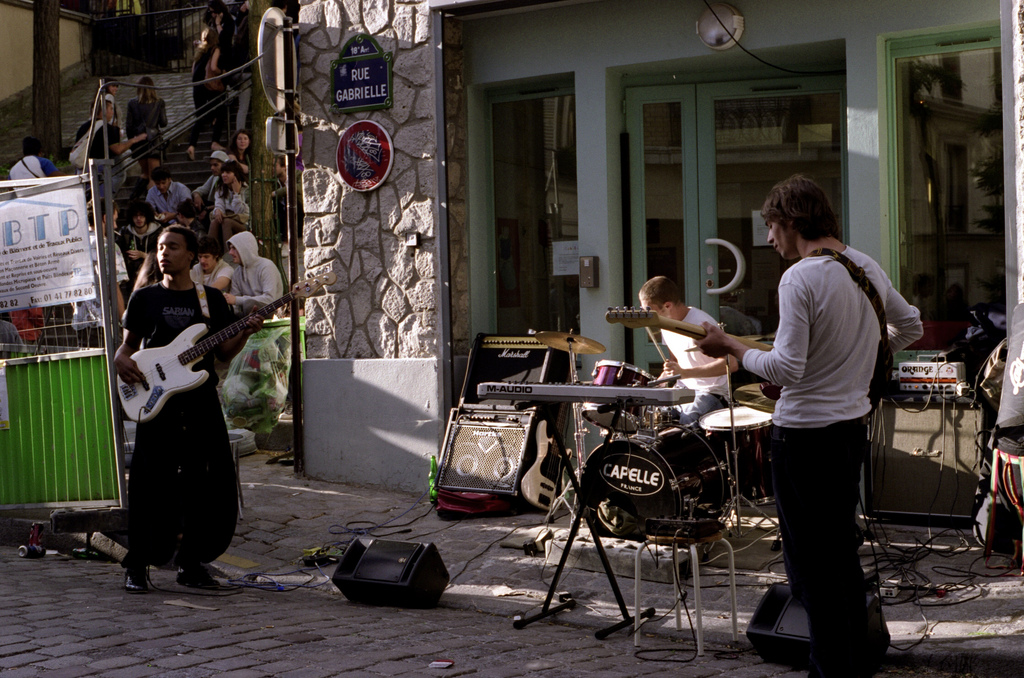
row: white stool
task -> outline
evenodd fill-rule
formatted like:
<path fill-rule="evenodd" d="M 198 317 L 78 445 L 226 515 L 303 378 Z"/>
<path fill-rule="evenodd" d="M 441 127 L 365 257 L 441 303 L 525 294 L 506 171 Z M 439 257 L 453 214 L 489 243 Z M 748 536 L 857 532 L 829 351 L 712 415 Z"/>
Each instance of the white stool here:
<path fill-rule="evenodd" d="M 696 539 L 682 537 L 664 536 L 649 537 L 639 548 L 635 557 L 635 588 L 634 645 L 639 647 L 640 612 L 641 558 L 648 545 L 672 545 L 672 557 L 674 596 L 674 605 L 677 630 L 681 630 L 681 610 L 682 602 L 681 589 L 678 579 L 679 567 L 678 546 L 688 546 L 693 572 L 696 627 L 697 656 L 704 656 L 703 644 L 702 600 L 697 545 L 720 541 L 727 547 L 729 566 L 730 595 L 732 622 L 732 633 L 733 641 L 738 641 L 738 630 L 735 573 L 734 552 L 730 543 L 724 538 L 722 531 L 702 538 Z"/>

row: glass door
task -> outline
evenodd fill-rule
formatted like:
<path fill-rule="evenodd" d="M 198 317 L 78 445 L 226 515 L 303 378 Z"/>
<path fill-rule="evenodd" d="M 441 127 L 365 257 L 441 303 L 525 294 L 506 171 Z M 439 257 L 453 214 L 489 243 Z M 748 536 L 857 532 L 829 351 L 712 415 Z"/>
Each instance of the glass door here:
<path fill-rule="evenodd" d="M 797 172 L 809 175 L 821 184 L 831 198 L 840 220 L 844 221 L 844 105 L 841 79 L 818 78 L 810 80 L 696 85 L 641 89 L 627 99 L 631 145 L 631 180 L 633 184 L 633 287 L 635 291 L 649 278 L 661 274 L 674 279 L 682 288 L 685 302 L 718 317 L 730 334 L 770 336 L 779 324 L 775 291 L 786 265 L 766 242 L 767 229 L 759 214 L 764 197 L 774 184 Z M 642 329 L 634 338 L 637 360 L 643 368 L 660 370 L 660 357 Z M 742 256 L 745 272 L 734 281 L 739 263 L 729 250 L 706 240 L 719 239 L 732 244 Z"/>
<path fill-rule="evenodd" d="M 577 255 L 578 223 L 576 165 L 575 99 L 571 93 L 536 98 L 516 98 L 494 101 L 491 106 L 491 141 L 493 192 L 493 242 L 495 281 L 494 299 L 496 312 L 492 326 L 499 334 L 524 335 L 531 331 L 580 332 L 578 261 Z"/>

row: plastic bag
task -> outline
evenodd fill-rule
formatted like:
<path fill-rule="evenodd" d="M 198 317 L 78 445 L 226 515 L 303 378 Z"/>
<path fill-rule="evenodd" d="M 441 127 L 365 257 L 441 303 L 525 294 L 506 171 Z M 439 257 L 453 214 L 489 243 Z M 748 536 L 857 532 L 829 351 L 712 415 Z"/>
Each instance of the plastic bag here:
<path fill-rule="evenodd" d="M 289 327 L 266 328 L 252 335 L 241 352 L 231 362 L 227 375 L 221 388 L 221 398 L 224 415 L 229 424 L 235 428 L 244 428 L 257 433 L 269 433 L 277 422 L 278 417 L 284 409 L 288 391 L 291 350 Z"/>

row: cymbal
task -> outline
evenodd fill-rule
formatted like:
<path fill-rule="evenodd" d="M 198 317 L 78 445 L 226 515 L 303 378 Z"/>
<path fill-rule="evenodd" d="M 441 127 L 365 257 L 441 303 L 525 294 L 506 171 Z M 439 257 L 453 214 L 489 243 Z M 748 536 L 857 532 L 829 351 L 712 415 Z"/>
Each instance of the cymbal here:
<path fill-rule="evenodd" d="M 545 345 L 559 350 L 570 351 L 576 354 L 598 354 L 606 351 L 606 347 L 594 340 L 570 333 L 551 331 L 541 331 L 533 335 L 536 340 Z"/>
<path fill-rule="evenodd" d="M 749 384 L 738 387 L 734 392 L 734 399 L 736 403 L 743 405 L 755 410 L 768 413 L 774 413 L 776 401 L 769 398 L 762 393 L 759 384 Z"/>

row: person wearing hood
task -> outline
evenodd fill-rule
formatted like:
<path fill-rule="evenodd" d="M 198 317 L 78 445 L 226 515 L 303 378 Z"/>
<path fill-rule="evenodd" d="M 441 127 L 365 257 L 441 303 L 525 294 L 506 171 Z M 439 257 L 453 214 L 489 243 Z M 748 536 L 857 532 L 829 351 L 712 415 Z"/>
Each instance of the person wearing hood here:
<path fill-rule="evenodd" d="M 229 252 L 237 265 L 232 279 L 231 288 L 232 292 L 224 295 L 227 301 L 238 315 L 246 315 L 261 307 L 274 301 L 283 295 L 283 282 L 277 266 L 269 259 L 259 256 L 256 238 L 250 231 L 235 234 L 228 241 Z"/>
<path fill-rule="evenodd" d="M 133 283 L 148 253 L 156 250 L 157 242 L 163 226 L 156 221 L 154 211 L 151 205 L 143 201 L 135 201 L 128 207 L 128 225 L 120 233 L 117 238 L 117 242 L 124 255 L 130 279 Z"/>

